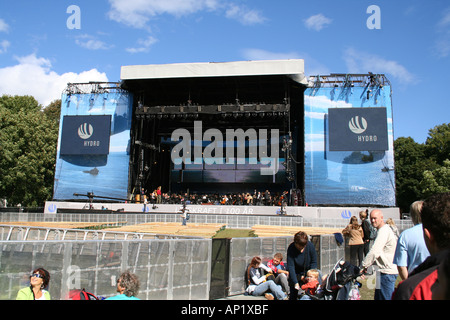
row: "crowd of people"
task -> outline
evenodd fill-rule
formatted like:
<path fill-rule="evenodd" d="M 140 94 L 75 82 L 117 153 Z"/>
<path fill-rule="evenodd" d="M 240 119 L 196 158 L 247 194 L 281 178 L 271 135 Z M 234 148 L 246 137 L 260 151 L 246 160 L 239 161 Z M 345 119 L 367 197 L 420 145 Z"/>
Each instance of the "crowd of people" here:
<path fill-rule="evenodd" d="M 83 299 L 79 297 L 75 298 L 76 295 L 68 293 L 67 300 L 123 300 L 141 300 L 135 296 L 137 296 L 140 288 L 140 281 L 137 275 L 127 270 L 122 272 L 116 282 L 116 290 L 117 294 L 107 298 L 102 297 L 98 297 L 92 294 L 88 294 L 91 296 Z M 45 268 L 38 268 L 33 270 L 29 277 L 30 281 L 29 286 L 23 288 L 18 291 L 16 298 L 16 300 L 51 300 L 51 295 L 47 290 L 50 280 L 50 274 Z M 79 292 L 85 289 L 81 290 L 72 290 Z"/>
<path fill-rule="evenodd" d="M 417 201 L 412 204 L 410 212 L 414 226 L 399 234 L 394 224 L 385 221 L 381 209 L 360 212 L 361 224 L 356 217 L 352 217 L 349 224 L 342 232 L 349 239 L 351 264 L 356 266 L 363 278 L 372 266 L 376 266 L 379 285 L 375 290 L 374 300 L 450 300 L 450 192 L 432 195 L 424 201 Z M 286 252 L 287 262 L 283 263 L 283 254 L 277 253 L 264 265 L 260 256 L 253 257 L 246 270 L 247 293 L 253 295 L 262 295 L 271 300 L 303 300 L 311 297 L 321 290 L 326 277 L 318 268 L 317 254 L 314 246 L 305 232 L 301 231 L 295 234 L 293 241 L 288 247 Z M 50 273 L 42 268 L 37 268 L 31 273 L 29 286 L 19 290 L 17 300 L 51 300 L 50 294 L 46 290 L 50 280 Z M 118 295 L 108 299 L 135 299 L 139 289 L 139 278 L 125 271 L 117 282 Z M 397 283 L 397 279 L 400 275 L 401 282 Z"/>
<path fill-rule="evenodd" d="M 182 194 L 176 193 L 165 193 L 161 192 L 161 187 L 159 187 L 151 192 L 141 191 L 139 198 L 141 203 L 158 204 L 178 204 L 185 203 L 190 204 L 213 205 L 245 205 L 268 206 L 274 206 L 289 205 L 290 203 L 289 191 L 277 192 L 271 193 L 269 190 L 261 191 L 238 193 L 229 193 L 225 194 L 213 193 L 210 194 L 206 193 L 199 194 L 195 193 L 186 193 Z"/>
<path fill-rule="evenodd" d="M 368 210 L 359 212 L 361 224 L 356 216 L 351 217 L 349 225 L 342 230 L 342 234 L 349 238 L 350 254 L 350 265 L 354 266 L 362 278 L 372 273 L 370 269 L 376 266 L 376 275 L 378 284 L 375 290 L 374 300 L 450 300 L 450 192 L 433 195 L 424 201 L 416 201 L 411 205 L 410 212 L 414 226 L 404 231 L 400 234 L 392 219 L 384 220 L 382 209 L 374 209 L 369 214 Z M 317 255 L 313 246 L 304 232 L 299 232 L 294 237 L 294 241 L 287 249 L 287 264 L 282 263 L 282 254 L 278 253 L 266 265 L 262 263 L 260 257 L 253 257 L 247 269 L 247 293 L 254 295 L 265 295 L 268 300 L 279 299 L 301 300 L 308 299 L 322 289 L 326 278 L 317 268 Z M 401 281 L 396 284 L 399 276 Z"/>

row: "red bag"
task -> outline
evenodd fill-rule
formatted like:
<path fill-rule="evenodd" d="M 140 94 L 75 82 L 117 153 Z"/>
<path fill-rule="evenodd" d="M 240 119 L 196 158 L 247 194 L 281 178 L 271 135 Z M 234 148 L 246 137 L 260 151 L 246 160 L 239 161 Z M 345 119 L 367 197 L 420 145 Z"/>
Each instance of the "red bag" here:
<path fill-rule="evenodd" d="M 70 291 L 68 297 L 69 295 L 69 300 L 99 300 L 99 298 L 93 294 L 89 292 L 86 292 L 84 288 L 82 290 L 76 289 Z"/>

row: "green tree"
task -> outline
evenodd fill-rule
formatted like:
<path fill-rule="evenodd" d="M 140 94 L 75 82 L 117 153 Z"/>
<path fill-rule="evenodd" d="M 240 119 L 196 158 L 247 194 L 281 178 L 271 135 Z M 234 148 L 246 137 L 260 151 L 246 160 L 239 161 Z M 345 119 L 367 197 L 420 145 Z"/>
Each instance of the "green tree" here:
<path fill-rule="evenodd" d="M 411 138 L 400 137 L 394 141 L 395 172 L 396 174 L 396 192 L 397 204 L 403 212 L 408 212 L 410 204 L 416 200 L 423 199 L 434 193 L 449 191 L 450 185 L 449 177 L 450 151 L 450 124 L 445 123 L 429 130 L 429 136 L 424 144 L 417 143 Z"/>
<path fill-rule="evenodd" d="M 52 198 L 52 194 L 58 132 L 58 124 L 54 119 L 50 119 L 41 111 L 41 107 L 32 96 L 1 96 L 0 101 L 0 198 L 7 198 L 9 205 L 37 206 Z"/>
<path fill-rule="evenodd" d="M 424 171 L 422 181 L 420 182 L 421 192 L 424 198 L 436 193 L 449 192 L 450 190 L 450 160 L 446 159 L 443 165 L 439 167 L 434 170 L 428 170 Z"/>
<path fill-rule="evenodd" d="M 409 212 L 409 207 L 411 203 L 422 198 L 422 191 L 420 187 L 420 181 L 423 179 L 423 170 L 432 170 L 436 168 L 436 164 L 432 159 L 425 157 L 425 146 L 416 142 L 410 137 L 399 137 L 394 142 L 395 173 L 396 177 L 396 193 L 397 205 L 401 210 L 403 212 Z"/>
<path fill-rule="evenodd" d="M 43 109 L 44 114 L 48 117 L 47 118 L 51 119 L 59 123 L 60 119 L 61 107 L 61 99 L 57 99 L 59 100 L 55 100 L 48 105 L 48 106 Z"/>
<path fill-rule="evenodd" d="M 450 123 L 444 123 L 433 128 L 429 130 L 429 136 L 425 142 L 426 150 L 426 155 L 431 158 L 435 160 L 438 165 L 443 165 L 445 160 L 450 158 Z"/>
<path fill-rule="evenodd" d="M 27 111 L 34 112 L 41 111 L 42 107 L 33 96 L 16 96 L 4 95 L 0 97 L 0 107 L 8 110 L 14 113 L 21 111 Z"/>

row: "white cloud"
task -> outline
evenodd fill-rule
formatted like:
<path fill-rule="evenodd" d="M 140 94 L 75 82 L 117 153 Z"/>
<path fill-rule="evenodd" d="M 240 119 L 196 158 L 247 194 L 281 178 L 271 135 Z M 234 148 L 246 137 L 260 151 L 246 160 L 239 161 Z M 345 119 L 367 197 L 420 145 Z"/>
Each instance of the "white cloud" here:
<path fill-rule="evenodd" d="M 218 6 L 218 2 L 215 0 L 109 0 L 112 9 L 108 12 L 109 19 L 137 28 L 145 28 L 148 21 L 155 16 L 163 14 L 170 14 L 178 17 L 203 10 L 215 10 Z"/>
<path fill-rule="evenodd" d="M 111 8 L 108 13 L 108 17 L 112 20 L 133 27 L 141 29 L 149 29 L 148 22 L 153 18 L 160 15 L 166 14 L 179 17 L 203 11 L 210 12 L 222 12 L 227 18 L 234 19 L 245 25 L 260 23 L 266 20 L 259 11 L 252 9 L 223 0 L 109 0 Z"/>
<path fill-rule="evenodd" d="M 418 80 L 416 76 L 407 70 L 404 66 L 393 60 L 388 60 L 373 54 L 361 51 L 358 51 L 353 48 L 347 48 L 344 53 L 344 58 L 349 73 L 365 73 L 370 72 L 391 75 L 403 84 L 410 84 L 417 83 Z"/>
<path fill-rule="evenodd" d="M 332 22 L 332 19 L 326 17 L 322 14 L 318 14 L 310 17 L 304 21 L 305 25 L 308 29 L 313 29 L 311 30 L 319 31 Z"/>
<path fill-rule="evenodd" d="M 6 40 L 2 40 L 1 42 L 0 40 L 0 54 L 5 53 L 10 45 L 10 42 Z"/>
<path fill-rule="evenodd" d="M 230 4 L 228 8 L 225 13 L 226 18 L 234 19 L 238 21 L 244 25 L 250 25 L 262 23 L 267 20 L 258 10 L 250 9 L 244 6 L 239 6 L 235 4 Z"/>
<path fill-rule="evenodd" d="M 155 44 L 158 40 L 152 36 L 148 36 L 147 38 L 143 39 L 138 39 L 137 43 L 138 45 L 138 47 L 130 48 L 126 48 L 125 50 L 130 53 L 137 53 L 148 52 L 153 44 Z"/>
<path fill-rule="evenodd" d="M 113 46 L 111 46 L 100 40 L 99 40 L 94 36 L 86 34 L 77 37 L 75 41 L 77 45 L 78 45 L 86 49 L 93 50 L 106 50 L 111 48 Z"/>
<path fill-rule="evenodd" d="M 50 60 L 33 54 L 23 57 L 16 57 L 18 64 L 8 67 L 0 68 L 0 95 L 6 94 L 9 95 L 30 95 L 36 98 L 37 101 L 44 106 L 57 99 L 60 99 L 63 91 L 68 83 L 79 83 L 93 81 L 108 81 L 106 74 L 93 69 L 79 73 L 67 72 L 69 73 L 59 74 L 52 70 L 52 66 Z"/>
<path fill-rule="evenodd" d="M 449 26 L 450 26 L 450 9 L 448 9 L 444 11 L 443 16 L 439 21 L 438 23 L 438 27 L 445 28 Z"/>
<path fill-rule="evenodd" d="M 305 116 L 316 119 L 323 119 L 323 115 L 328 112 L 328 108 L 351 108 L 352 104 L 342 100 L 338 100 L 334 101 L 325 96 L 320 95 L 318 96 L 304 96 L 305 101 L 305 105 L 307 105 L 310 109 L 315 111 L 305 112 Z"/>
<path fill-rule="evenodd" d="M 9 25 L 2 19 L 0 19 L 0 32 L 8 32 L 9 30 Z"/>
<path fill-rule="evenodd" d="M 273 52 L 261 49 L 252 48 L 248 48 L 241 51 L 245 59 L 250 60 L 273 60 L 294 59 L 301 59 L 302 57 L 296 52 Z"/>
<path fill-rule="evenodd" d="M 437 26 L 437 31 L 438 37 L 436 41 L 435 40 L 434 52 L 439 58 L 443 58 L 447 57 L 450 53 L 450 8 L 443 12 L 442 18 L 438 21 Z"/>

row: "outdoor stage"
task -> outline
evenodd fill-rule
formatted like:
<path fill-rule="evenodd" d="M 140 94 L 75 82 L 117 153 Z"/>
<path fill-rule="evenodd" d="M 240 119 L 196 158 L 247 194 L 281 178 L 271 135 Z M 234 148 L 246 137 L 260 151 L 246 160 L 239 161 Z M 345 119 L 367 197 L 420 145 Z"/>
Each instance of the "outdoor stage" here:
<path fill-rule="evenodd" d="M 165 213 L 180 213 L 181 204 L 159 204 L 155 205 L 149 204 L 120 203 L 101 202 L 88 203 L 90 202 L 74 202 L 48 201 L 45 205 L 44 213 L 48 214 L 69 213 L 134 213 L 150 214 Z M 374 208 L 366 207 L 316 207 L 294 206 L 285 206 L 286 216 L 300 216 L 306 219 L 336 219 L 349 220 L 351 216 L 355 216 L 359 218 L 359 212 L 368 209 L 370 211 Z M 276 206 L 256 206 L 208 205 L 191 205 L 187 205 L 190 214 L 238 215 L 267 215 L 280 216 L 280 207 Z M 396 219 L 400 218 L 399 208 L 393 207 L 382 208 L 385 220 L 389 218 Z"/>
<path fill-rule="evenodd" d="M 194 63 L 121 66 L 121 83 L 69 83 L 63 94 L 54 184 L 53 199 L 45 204 L 45 213 L 124 213 L 145 214 L 158 213 L 175 214 L 180 211 L 180 200 L 187 199 L 199 205 L 189 205 L 190 213 L 224 215 L 278 215 L 281 202 L 287 202 L 285 216 L 321 219 L 348 219 L 371 207 L 382 207 L 386 218 L 400 218 L 395 198 L 391 89 L 388 79 L 383 74 L 333 74 L 305 79 L 303 59 L 292 60 L 240 61 L 221 63 Z M 138 204 L 145 196 L 150 203 L 159 194 L 164 204 L 158 206 Z M 199 197 L 208 197 L 208 203 L 220 204 L 231 198 L 234 205 L 200 205 Z M 267 206 L 244 206 L 249 199 L 248 194 L 259 200 L 252 203 Z M 79 196 L 91 197 L 90 201 L 83 201 Z"/>

